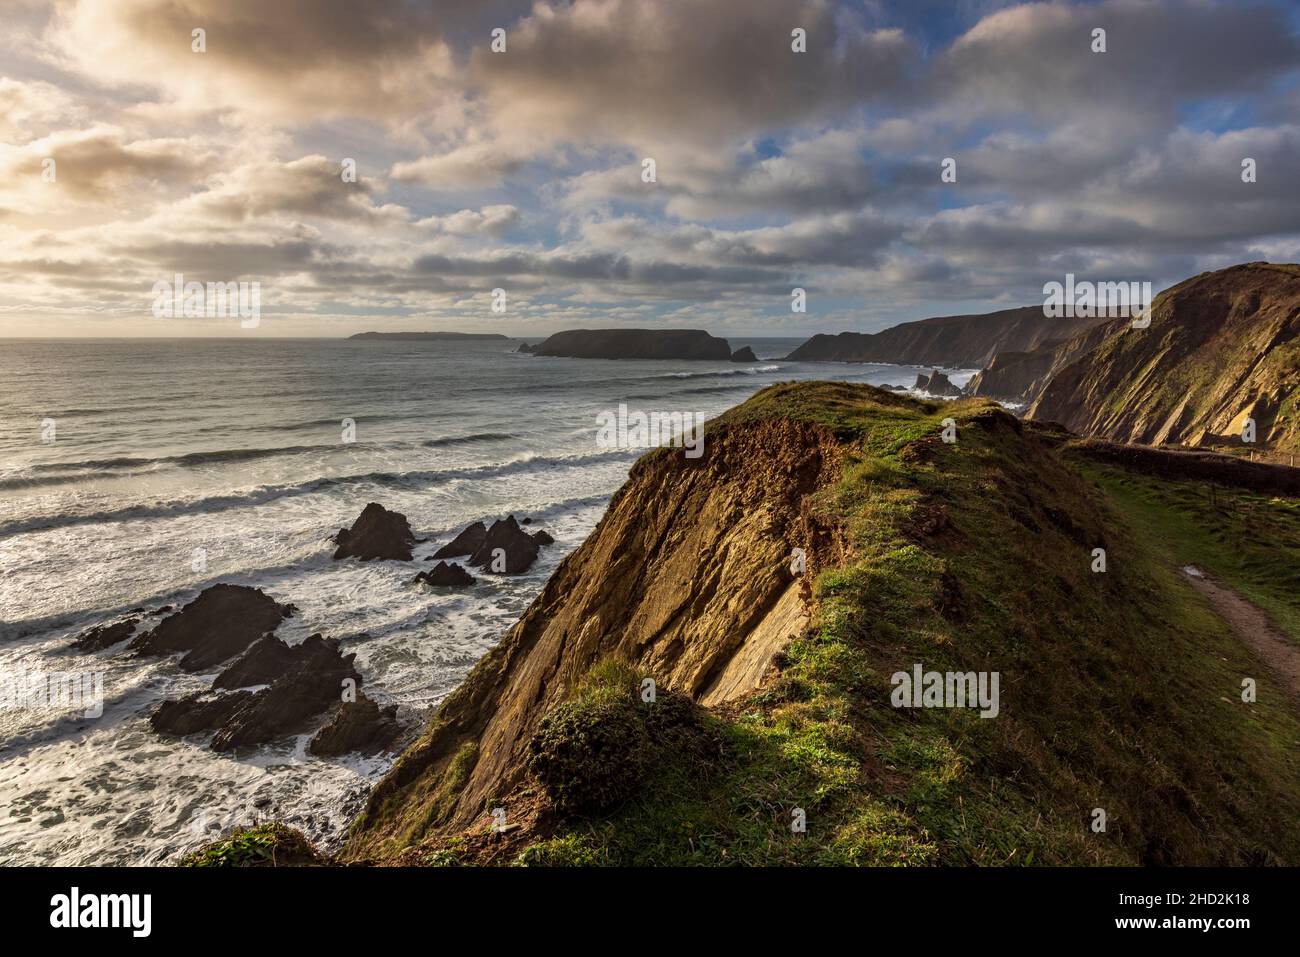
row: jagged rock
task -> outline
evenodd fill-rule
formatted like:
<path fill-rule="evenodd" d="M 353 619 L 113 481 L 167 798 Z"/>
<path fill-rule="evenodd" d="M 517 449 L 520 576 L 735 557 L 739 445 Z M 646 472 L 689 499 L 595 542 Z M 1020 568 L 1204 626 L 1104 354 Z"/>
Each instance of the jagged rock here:
<path fill-rule="evenodd" d="M 292 648 L 282 640 L 267 634 L 255 643 L 229 666 L 217 676 L 213 683 L 213 689 L 232 689 L 269 684 L 279 677 L 292 665 L 296 658 L 296 648 Z"/>
<path fill-rule="evenodd" d="M 212 695 L 207 692 L 199 692 L 181 699 L 164 701 L 150 717 L 151 727 L 157 732 L 178 735 L 185 735 L 216 729 L 229 720 L 231 716 L 254 697 L 254 692 L 237 691 L 229 694 Z"/>
<path fill-rule="evenodd" d="M 301 654 L 296 662 L 267 688 L 258 692 L 226 721 L 214 737 L 210 747 L 217 751 L 228 751 L 238 747 L 264 743 L 291 732 L 306 719 L 320 713 L 341 696 L 344 680 L 350 679 L 359 685 L 362 678 L 352 665 L 356 654 L 339 654 L 337 642 L 314 635 L 302 644 L 314 643 L 315 647 Z"/>
<path fill-rule="evenodd" d="M 269 687 L 256 691 L 240 690 L 197 693 L 178 700 L 164 702 L 150 719 L 155 731 L 180 735 L 217 730 L 210 747 L 218 752 L 244 746 L 264 743 L 293 732 L 303 721 L 325 710 L 341 696 L 346 678 L 360 685 L 361 677 L 353 665 L 355 654 L 341 655 L 337 641 L 314 634 L 296 647 L 261 642 L 214 681 L 214 689 L 271 682 Z"/>
<path fill-rule="evenodd" d="M 934 369 L 928 377 L 923 374 L 917 376 L 917 380 L 913 388 L 935 396 L 961 396 L 961 390 L 951 382 L 945 374 Z"/>
<path fill-rule="evenodd" d="M 531 517 L 525 517 L 520 520 L 520 525 L 528 525 L 532 524 L 533 520 Z"/>
<path fill-rule="evenodd" d="M 101 650 L 123 641 L 130 637 L 136 625 L 139 621 L 139 617 L 131 617 L 111 624 L 93 627 L 83 632 L 73 643 L 73 647 L 80 651 L 89 652 Z"/>
<path fill-rule="evenodd" d="M 178 664 L 183 670 L 194 672 L 213 667 L 244 651 L 257 639 L 270 632 L 295 611 L 292 605 L 280 604 L 257 588 L 221 583 L 205 589 L 194 600 L 163 620 L 151 630 L 136 637 L 128 647 L 144 655 L 162 655 L 178 652 L 187 652 Z"/>
<path fill-rule="evenodd" d="M 487 534 L 487 529 L 483 522 L 477 521 L 470 524 L 449 543 L 436 551 L 432 557 L 436 559 L 472 555 L 482 544 Z"/>
<path fill-rule="evenodd" d="M 404 515 L 386 509 L 381 505 L 373 502 L 368 504 L 350 529 L 340 529 L 334 540 L 338 546 L 333 556 L 335 560 L 351 557 L 367 560 L 412 560 L 411 548 L 417 542 Z"/>
<path fill-rule="evenodd" d="M 532 533 L 532 537 L 540 547 L 554 543 L 554 538 L 550 534 L 543 530 L 539 530 Z"/>
<path fill-rule="evenodd" d="M 729 360 L 737 363 L 750 363 L 758 361 L 751 347 L 746 346 L 733 352 Z"/>
<path fill-rule="evenodd" d="M 511 514 L 507 519 L 495 522 L 487 532 L 483 542 L 469 559 L 468 564 L 510 574 L 517 574 L 527 571 L 536 559 L 540 545 L 534 538 L 523 530 Z M 504 551 L 504 569 L 493 568 L 496 549 Z"/>
<path fill-rule="evenodd" d="M 423 582 L 432 586 L 444 586 L 459 587 L 474 584 L 476 580 L 458 564 L 440 561 L 431 570 L 418 573 L 413 581 L 417 583 Z"/>
<path fill-rule="evenodd" d="M 359 694 L 357 700 L 343 702 L 332 720 L 313 737 L 308 747 L 310 753 L 322 756 L 334 756 L 351 752 L 373 754 L 386 748 L 399 735 L 401 728 L 396 719 L 397 705 L 382 708 L 364 694 Z"/>

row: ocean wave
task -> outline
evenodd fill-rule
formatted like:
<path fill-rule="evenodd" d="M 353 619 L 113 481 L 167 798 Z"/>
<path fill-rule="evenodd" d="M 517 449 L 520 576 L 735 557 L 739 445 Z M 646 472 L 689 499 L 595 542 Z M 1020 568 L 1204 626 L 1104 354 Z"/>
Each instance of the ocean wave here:
<path fill-rule="evenodd" d="M 505 433 L 494 433 L 488 432 L 454 437 L 450 437 L 428 440 L 420 444 L 424 447 L 433 448 L 447 447 L 484 442 L 503 441 L 517 438 L 515 434 Z"/>
<path fill-rule="evenodd" d="M 781 370 L 781 365 L 764 365 L 763 366 L 743 367 L 723 370 L 703 371 L 697 372 L 685 371 L 662 373 L 641 378 L 645 381 L 654 381 L 667 378 L 684 379 L 733 376 L 738 375 L 754 375 Z"/>
<path fill-rule="evenodd" d="M 279 499 L 311 494 L 335 488 L 366 485 L 390 488 L 421 488 L 459 479 L 484 479 L 556 468 L 579 468 L 596 463 L 634 458 L 644 450 L 611 449 L 593 453 L 548 456 L 537 453 L 526 453 L 504 462 L 464 468 L 397 472 L 375 472 L 353 475 L 320 477 L 303 482 L 272 486 L 260 486 L 244 491 L 193 499 L 171 500 L 83 514 L 32 517 L 0 524 L 0 537 L 24 533 L 90 524 L 110 523 L 193 514 L 204 514 L 260 505 Z"/>
<path fill-rule="evenodd" d="M 263 448 L 214 450 L 156 457 L 119 457 L 65 462 L 36 464 L 17 474 L 0 477 L 0 489 L 12 489 L 70 483 L 96 477 L 96 473 L 116 473 L 113 477 L 132 476 L 159 467 L 171 466 L 186 468 L 212 464 L 234 463 L 338 450 L 344 446 L 340 443 Z M 447 448 L 471 444 L 509 440 L 517 437 L 507 433 L 478 433 L 468 435 L 443 437 L 420 442 L 352 443 L 348 449 L 375 449 L 394 450 L 417 447 L 428 448 Z"/>

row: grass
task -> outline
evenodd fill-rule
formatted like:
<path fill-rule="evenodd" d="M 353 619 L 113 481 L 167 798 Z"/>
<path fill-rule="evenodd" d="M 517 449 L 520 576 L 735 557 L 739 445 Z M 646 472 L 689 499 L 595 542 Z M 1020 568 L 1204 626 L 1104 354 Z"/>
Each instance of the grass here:
<path fill-rule="evenodd" d="M 1089 478 L 1110 497 L 1139 535 L 1173 565 L 1195 565 L 1210 572 L 1258 604 L 1291 637 L 1300 643 L 1300 501 L 1211 486 L 1207 483 L 1163 480 L 1087 463 L 1081 466 Z"/>
<path fill-rule="evenodd" d="M 563 813 L 516 854 L 515 863 L 539 865 L 823 865 L 1235 864 L 1300 862 L 1300 720 L 1273 694 L 1245 706 L 1236 695 L 1240 676 L 1257 672 L 1249 656 L 1177 572 L 1177 562 L 1197 560 L 1277 613 L 1294 613 L 1294 503 L 1250 503 L 1222 522 L 1198 509 L 1192 492 L 1071 462 L 990 402 L 926 404 L 844 383 L 772 386 L 716 421 L 724 429 L 767 417 L 818 422 L 832 431 L 844 450 L 839 484 L 818 494 L 811 507 L 843 527 L 851 558 L 818 574 L 813 625 L 784 651 L 777 676 L 747 700 L 716 709 L 706 723 L 722 744 L 719 759 L 703 767 L 688 755 L 660 747 L 648 758 L 629 797 L 604 812 Z M 920 663 L 926 670 L 998 672 L 1001 710 L 993 720 L 963 708 L 898 709 L 890 705 L 891 675 Z M 644 675 L 613 662 L 597 668 L 571 702 L 625 700 Z M 1094 548 L 1106 549 L 1107 572 L 1092 571 Z M 1107 812 L 1104 833 L 1089 827 L 1097 808 Z M 957 427 L 955 444 L 939 437 L 947 418 Z"/>
<path fill-rule="evenodd" d="M 319 865 L 326 861 L 300 832 L 278 822 L 271 822 L 237 830 L 225 838 L 212 842 L 183 858 L 178 865 L 184 867 L 230 867 Z"/>

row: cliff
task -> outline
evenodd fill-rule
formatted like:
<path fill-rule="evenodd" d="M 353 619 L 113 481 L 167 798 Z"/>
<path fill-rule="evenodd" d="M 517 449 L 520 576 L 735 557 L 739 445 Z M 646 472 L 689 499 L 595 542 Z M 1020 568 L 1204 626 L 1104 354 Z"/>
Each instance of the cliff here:
<path fill-rule="evenodd" d="M 1051 340 L 1029 352 L 1016 351 L 1000 352 L 978 373 L 972 377 L 966 388 L 966 395 L 992 398 L 1012 402 L 1020 402 L 1036 394 L 1036 388 L 1052 369 L 1063 344 L 1061 340 Z"/>
<path fill-rule="evenodd" d="M 621 359 L 646 359 L 729 360 L 732 354 L 727 341 L 700 330 L 656 329 L 615 329 L 593 330 L 578 329 L 556 333 L 530 349 L 534 355 L 586 358 Z"/>
<path fill-rule="evenodd" d="M 535 603 L 439 709 L 425 733 L 373 790 L 343 853 L 348 860 L 401 863 L 994 863 L 1230 864 L 1300 862 L 1300 757 L 1288 743 L 1300 738 L 1296 714 L 1184 582 L 1152 536 L 1132 534 L 1109 498 L 1064 452 L 1060 434 L 1023 424 L 985 399 L 926 404 L 862 385 L 803 383 L 772 386 L 710 424 L 701 459 L 663 448 L 641 458 L 590 538 L 563 561 Z M 898 708 L 891 699 L 892 677 L 917 668 L 1000 675 L 1001 697 L 990 718 L 966 707 Z M 1268 690 L 1248 709 L 1228 696 L 1244 674 L 1258 675 Z M 1106 548 L 1114 572 L 1099 575 L 1090 568 L 1095 547 Z M 1088 827 L 1099 806 L 1112 822 L 1105 834 Z M 646 678 L 656 682 L 657 699 L 646 700 Z M 1221 787 L 1229 780 L 1249 780 L 1250 789 Z M 950 418 L 957 442 L 940 440 Z"/>
<path fill-rule="evenodd" d="M 1047 319 L 1040 305 L 1005 310 L 984 314 L 937 317 L 906 323 L 872 334 L 845 332 L 838 335 L 816 335 L 785 358 L 792 360 L 865 362 L 969 368 L 983 368 L 997 354 L 1005 352 L 1029 352 L 1051 340 L 1070 338 L 1097 324 L 1099 320 L 1080 318 Z"/>
<path fill-rule="evenodd" d="M 1251 263 L 1202 274 L 1157 295 L 1147 329 L 1133 328 L 1129 319 L 1114 319 L 1061 347 L 1047 377 L 1027 413 L 1030 418 L 1058 422 L 1074 431 L 1117 441 L 1292 453 L 1300 449 L 1300 422 L 1297 418 L 1296 392 L 1300 377 L 1300 266 Z M 1256 423 L 1256 443 L 1243 443 L 1242 430 L 1248 416 Z"/>

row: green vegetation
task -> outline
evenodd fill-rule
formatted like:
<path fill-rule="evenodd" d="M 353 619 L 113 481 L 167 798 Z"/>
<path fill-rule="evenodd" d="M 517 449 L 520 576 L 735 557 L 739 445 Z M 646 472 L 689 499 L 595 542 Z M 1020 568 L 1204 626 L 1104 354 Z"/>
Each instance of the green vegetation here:
<path fill-rule="evenodd" d="M 713 728 L 705 722 L 701 710 L 687 698 L 667 691 L 656 694 L 653 703 L 642 701 L 637 694 L 640 680 L 632 668 L 611 660 L 595 667 L 575 696 L 547 715 L 529 745 L 528 767 L 555 806 L 565 812 L 602 811 L 634 795 L 656 768 L 678 763 L 687 774 L 702 772 L 719 756 L 719 744 Z"/>
<path fill-rule="evenodd" d="M 1165 480 L 1085 463 L 1082 470 L 1106 493 L 1149 547 L 1158 551 L 1172 565 L 1195 565 L 1214 574 L 1262 607 L 1287 634 L 1300 643 L 1300 501 L 1257 494 L 1234 488 L 1222 488 L 1209 483 Z"/>
<path fill-rule="evenodd" d="M 722 709 L 717 718 L 726 756 L 703 775 L 688 761 L 648 759 L 642 784 L 610 813 L 562 816 L 561 826 L 517 856 L 525 864 L 1230 864 L 1300 862 L 1300 722 L 1271 694 L 1248 706 L 1236 696 L 1240 675 L 1259 671 L 1198 595 L 1179 578 L 1171 545 L 1200 545 L 1184 528 L 1211 521 L 1175 501 L 1134 509 L 1122 496 L 1150 483 L 1102 482 L 1116 502 L 993 404 L 974 400 L 936 407 L 844 384 L 776 385 L 722 418 L 721 425 L 785 416 L 825 424 L 847 447 L 842 479 L 816 506 L 842 523 L 852 544 L 852 560 L 817 577 L 815 626 L 786 650 L 780 675 L 741 707 Z M 994 721 L 962 708 L 896 709 L 890 705 L 891 675 L 918 663 L 928 670 L 997 671 L 1001 678 L 1001 712 Z M 1293 560 L 1250 590 L 1270 553 L 1275 562 L 1295 541 L 1236 549 L 1240 577 L 1221 573 L 1272 611 L 1294 584 Z M 1239 533 L 1232 526 L 1198 534 L 1220 537 L 1223 558 Z M 1090 569 L 1092 548 L 1106 548 L 1110 567 L 1104 575 Z M 938 434 L 948 416 L 956 420 L 959 441 L 946 445 Z M 1094 807 L 1108 815 L 1104 834 L 1089 829 Z M 796 808 L 806 814 L 806 834 L 791 830 Z M 1218 557 L 1197 553 L 1194 559 L 1220 572 Z M 637 676 L 628 673 L 618 693 L 630 694 Z"/>
<path fill-rule="evenodd" d="M 208 844 L 183 858 L 178 865 L 184 867 L 227 867 L 320 865 L 327 862 L 300 832 L 277 821 L 238 830 L 226 837 Z"/>

